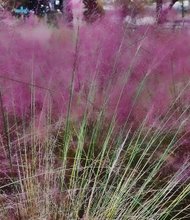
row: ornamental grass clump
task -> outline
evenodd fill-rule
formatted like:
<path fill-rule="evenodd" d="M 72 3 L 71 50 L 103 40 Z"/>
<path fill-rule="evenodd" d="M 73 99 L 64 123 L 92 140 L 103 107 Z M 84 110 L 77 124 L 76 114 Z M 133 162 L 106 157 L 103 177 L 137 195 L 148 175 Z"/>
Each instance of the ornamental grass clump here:
<path fill-rule="evenodd" d="M 176 31 L 168 30 L 161 30 L 157 27 L 140 27 L 132 30 L 126 25 L 121 25 L 120 19 L 111 19 L 106 16 L 93 23 L 71 28 L 60 22 L 59 28 L 49 27 L 42 21 L 33 20 L 25 21 L 16 21 L 13 26 L 7 26 L 3 20 L 0 24 L 0 101 L 1 133 L 0 204 L 0 218 L 5 219 L 138 219 L 177 219 L 188 218 L 189 214 L 189 115 L 189 34 L 187 30 Z"/>

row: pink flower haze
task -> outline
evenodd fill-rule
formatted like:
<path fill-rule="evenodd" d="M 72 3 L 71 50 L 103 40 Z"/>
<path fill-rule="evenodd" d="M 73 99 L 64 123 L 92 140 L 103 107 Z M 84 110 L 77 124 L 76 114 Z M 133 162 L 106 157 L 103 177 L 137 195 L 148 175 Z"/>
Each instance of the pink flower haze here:
<path fill-rule="evenodd" d="M 72 76 L 74 86 L 71 111 L 74 118 L 80 118 L 84 112 L 88 103 L 94 116 L 106 101 L 105 110 L 108 118 L 116 114 L 119 123 L 124 123 L 128 120 L 136 124 L 141 123 L 144 118 L 148 115 L 148 123 L 152 124 L 153 122 L 158 121 L 164 116 L 171 107 L 176 98 L 184 88 L 190 78 L 190 53 L 189 30 L 174 31 L 167 29 L 162 30 L 156 26 L 140 27 L 131 30 L 127 25 L 122 24 L 119 18 L 114 14 L 103 17 L 92 24 L 82 24 L 77 33 L 77 29 L 60 22 L 59 28 L 49 27 L 44 23 L 39 21 L 35 18 L 31 18 L 25 22 L 21 21 L 14 21 L 12 25 L 8 25 L 1 20 L 0 27 L 0 84 L 3 101 L 3 106 L 9 114 L 13 114 L 19 117 L 25 114 L 30 114 L 32 102 L 36 105 L 36 115 L 46 112 L 50 104 L 53 110 L 53 114 L 55 118 L 65 116 L 67 111 L 71 88 L 71 84 Z M 182 110 L 189 104 L 189 91 L 188 87 L 180 96 L 180 102 L 176 102 Z M 89 102 L 89 93 L 92 88 L 95 93 Z M 173 117 L 178 117 L 175 113 Z"/>

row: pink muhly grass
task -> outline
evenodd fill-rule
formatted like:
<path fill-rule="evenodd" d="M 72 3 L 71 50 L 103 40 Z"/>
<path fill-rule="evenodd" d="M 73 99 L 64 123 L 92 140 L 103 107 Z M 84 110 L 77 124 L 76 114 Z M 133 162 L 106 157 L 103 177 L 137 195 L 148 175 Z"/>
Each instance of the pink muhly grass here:
<path fill-rule="evenodd" d="M 54 168 L 63 164 L 55 154 L 61 150 L 51 138 L 54 133 L 54 129 L 58 123 L 65 125 L 69 119 L 72 123 L 80 123 L 86 113 L 89 117 L 93 127 L 101 111 L 105 114 L 105 133 L 100 135 L 100 140 L 96 140 L 101 148 L 108 128 L 111 120 L 115 118 L 118 125 L 131 127 L 131 131 L 137 131 L 141 125 L 146 121 L 146 126 L 142 132 L 146 132 L 146 128 L 156 129 L 154 142 L 148 145 L 154 145 L 161 134 L 166 134 L 169 146 L 171 141 L 169 135 L 173 137 L 184 120 L 185 124 L 180 131 L 180 135 L 189 132 L 188 108 L 189 104 L 189 64 L 189 52 L 190 48 L 188 31 L 174 32 L 170 30 L 161 30 L 156 27 L 140 27 L 135 30 L 130 30 L 120 23 L 120 18 L 113 20 L 106 16 L 91 24 L 84 24 L 77 31 L 60 22 L 58 29 L 46 26 L 43 22 L 30 20 L 25 23 L 19 21 L 11 27 L 0 23 L 0 90 L 2 97 L 2 109 L 9 120 L 9 130 L 13 139 L 10 148 L 14 163 L 20 164 L 21 157 L 28 167 L 19 168 L 19 175 L 29 179 L 27 175 L 32 176 L 44 169 Z M 189 152 L 189 138 L 185 136 L 176 145 L 180 146 L 176 153 L 175 157 L 166 157 L 166 171 L 178 171 L 188 158 L 185 152 Z M 72 137 L 70 150 L 75 151 L 79 144 L 75 142 L 76 137 Z M 142 135 L 137 133 L 132 137 L 135 145 L 141 144 L 141 140 L 135 140 L 135 135 L 139 135 L 138 139 Z M 189 177 L 189 169 L 185 169 L 183 177 L 185 182 Z M 89 136 L 85 139 L 84 148 L 90 145 Z M 46 149 L 46 140 L 49 136 L 49 145 L 54 146 L 50 149 Z M 3 170 L 7 171 L 10 166 L 4 165 Z M 6 134 L 1 137 L 3 145 Z M 68 114 L 68 106 L 72 108 Z M 1 130 L 5 125 L 1 122 Z M 157 154 L 162 156 L 162 150 Z M 20 122 L 23 128 L 18 127 Z M 99 132 L 104 131 L 104 126 Z M 7 155 L 2 155 L 3 160 Z M 142 145 L 146 145 L 146 139 Z M 34 167 L 30 168 L 30 162 Z M 45 179 L 41 178 L 45 185 Z M 0 118 L 4 119 L 1 113 Z M 16 158 L 19 153 L 20 158 Z M 39 143 L 42 139 L 43 144 Z M 51 135 L 47 136 L 49 131 Z M 45 154 L 47 158 L 43 159 Z"/>
<path fill-rule="evenodd" d="M 127 30 L 116 20 L 111 20 L 106 16 L 91 25 L 87 24 L 79 28 L 78 52 L 75 51 L 75 36 L 71 29 L 62 24 L 58 29 L 49 28 L 43 23 L 27 21 L 24 24 L 20 22 L 11 28 L 2 24 L 1 28 L 0 43 L 0 49 L 1 87 L 4 106 L 7 112 L 11 113 L 16 113 L 18 117 L 25 112 L 28 114 L 31 106 L 31 91 L 35 89 L 35 101 L 38 106 L 37 112 L 40 113 L 42 106 L 45 111 L 44 98 L 47 95 L 52 101 L 53 114 L 56 116 L 66 113 L 69 98 L 70 82 L 74 63 L 76 58 L 76 74 L 74 80 L 74 90 L 73 107 L 76 111 L 80 111 L 79 116 L 84 110 L 88 91 L 90 90 L 91 80 L 95 79 L 97 90 L 96 88 L 97 95 L 94 101 L 94 105 L 98 110 L 105 100 L 103 96 L 109 96 L 106 109 L 108 115 L 112 115 L 117 105 L 116 113 L 121 124 L 125 121 L 129 113 L 134 122 L 141 121 L 151 108 L 153 121 L 157 119 L 166 112 L 175 98 L 171 88 L 178 85 L 188 79 L 190 68 L 188 61 L 189 59 L 189 44 L 188 31 L 184 31 L 177 33 L 170 31 L 161 31 L 151 27 L 139 28 L 133 32 Z M 146 79 L 141 91 L 137 96 L 137 90 L 145 76 Z"/>

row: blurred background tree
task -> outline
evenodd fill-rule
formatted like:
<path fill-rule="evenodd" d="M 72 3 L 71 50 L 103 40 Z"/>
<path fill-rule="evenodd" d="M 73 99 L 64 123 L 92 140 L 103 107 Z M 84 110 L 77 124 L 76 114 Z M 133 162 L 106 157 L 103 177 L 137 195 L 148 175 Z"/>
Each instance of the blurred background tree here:
<path fill-rule="evenodd" d="M 146 3 L 147 5 L 147 0 L 116 0 L 114 1 L 117 6 L 121 7 L 122 11 L 122 14 L 125 18 L 125 16 L 130 15 L 131 17 L 135 17 L 136 15 L 144 12 L 144 7 Z"/>
<path fill-rule="evenodd" d="M 0 0 L 0 1 L 4 8 L 8 9 L 9 10 L 10 10 L 16 7 L 20 4 L 24 4 L 28 1 L 26 0 Z"/>

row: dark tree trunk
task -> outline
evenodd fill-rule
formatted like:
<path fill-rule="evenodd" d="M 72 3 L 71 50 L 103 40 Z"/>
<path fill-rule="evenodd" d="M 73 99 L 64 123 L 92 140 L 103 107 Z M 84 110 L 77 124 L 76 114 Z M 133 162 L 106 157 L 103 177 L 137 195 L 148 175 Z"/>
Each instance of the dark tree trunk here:
<path fill-rule="evenodd" d="M 161 11 L 162 13 L 162 8 L 163 0 L 157 0 L 156 3 L 156 9 L 157 21 L 158 23 L 162 23 L 162 18 L 161 13 L 162 15 Z"/>
<path fill-rule="evenodd" d="M 163 0 L 157 0 L 156 3 L 156 10 L 157 14 L 161 14 L 160 13 L 162 9 Z"/>

